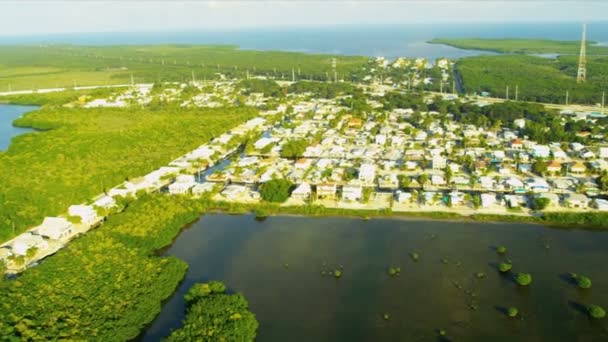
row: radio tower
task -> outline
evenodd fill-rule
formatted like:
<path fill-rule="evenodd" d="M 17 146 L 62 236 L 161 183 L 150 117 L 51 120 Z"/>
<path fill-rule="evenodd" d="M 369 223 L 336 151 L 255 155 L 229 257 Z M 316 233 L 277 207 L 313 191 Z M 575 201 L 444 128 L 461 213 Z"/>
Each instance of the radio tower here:
<path fill-rule="evenodd" d="M 581 46 L 580 50 L 579 63 L 577 77 L 577 83 L 584 83 L 586 80 L 586 24 L 583 24 L 583 28 Z"/>

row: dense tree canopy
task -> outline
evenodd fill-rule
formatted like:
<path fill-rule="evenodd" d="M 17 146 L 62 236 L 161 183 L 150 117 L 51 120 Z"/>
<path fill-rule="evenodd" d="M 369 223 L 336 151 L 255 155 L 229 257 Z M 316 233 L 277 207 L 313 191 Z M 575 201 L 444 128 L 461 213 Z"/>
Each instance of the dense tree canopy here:
<path fill-rule="evenodd" d="M 293 184 L 289 181 L 285 179 L 273 179 L 261 185 L 260 190 L 261 197 L 266 201 L 271 202 L 285 202 L 289 198 L 291 187 L 292 189 Z"/>
<path fill-rule="evenodd" d="M 187 307 L 187 314 L 182 328 L 174 331 L 165 341 L 185 342 L 192 341 L 254 341 L 257 332 L 258 323 L 253 313 L 249 312 L 247 300 L 240 294 L 226 294 L 224 283 L 213 281 L 208 283 L 194 285 L 185 296 Z"/>

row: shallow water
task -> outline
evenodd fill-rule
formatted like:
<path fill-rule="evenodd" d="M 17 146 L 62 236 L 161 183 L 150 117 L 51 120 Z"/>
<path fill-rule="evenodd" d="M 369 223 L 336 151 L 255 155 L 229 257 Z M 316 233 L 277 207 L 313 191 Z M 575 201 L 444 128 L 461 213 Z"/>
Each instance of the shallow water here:
<path fill-rule="evenodd" d="M 157 341 L 179 325 L 184 313 L 183 295 L 193 283 L 215 279 L 225 282 L 230 290 L 244 293 L 260 323 L 258 341 L 426 341 L 439 339 L 438 329 L 444 329 L 450 339 L 461 341 L 574 341 L 608 340 L 608 320 L 591 321 L 582 310 L 582 304 L 598 304 L 608 308 L 608 276 L 605 271 L 605 263 L 608 258 L 608 232 L 554 229 L 536 225 L 377 219 L 274 217 L 259 221 L 251 216 L 206 215 L 181 234 L 167 253 L 188 262 L 190 266 L 185 281 L 165 305 L 161 314 L 141 338 L 145 341 Z M 512 259 L 514 272 L 532 273 L 532 285 L 524 289 L 513 282 L 512 275 L 500 275 L 495 265 L 505 259 Z M 593 287 L 587 291 L 578 289 L 564 277 L 571 271 L 592 278 Z M 503 311 L 510 306 L 518 307 L 522 319 L 509 319 Z M 341 279 L 321 275 L 321 270 L 334 270 L 344 266 Z M 390 278 L 387 273 L 388 266 L 401 266 L 401 276 Z M 509 251 L 504 258 L 494 250 L 497 244 L 505 245 Z M 411 252 L 419 253 L 419 261 L 412 260 Z M 485 273 L 485 279 L 476 278 L 477 272 Z M 382 317 L 385 313 L 391 316 L 387 321 Z"/>
<path fill-rule="evenodd" d="M 40 107 L 34 106 L 8 105 L 0 104 L 0 150 L 6 150 L 10 144 L 12 138 L 18 135 L 34 131 L 34 129 L 14 127 L 12 123 L 16 119 L 20 117 L 24 114 L 38 109 Z"/>

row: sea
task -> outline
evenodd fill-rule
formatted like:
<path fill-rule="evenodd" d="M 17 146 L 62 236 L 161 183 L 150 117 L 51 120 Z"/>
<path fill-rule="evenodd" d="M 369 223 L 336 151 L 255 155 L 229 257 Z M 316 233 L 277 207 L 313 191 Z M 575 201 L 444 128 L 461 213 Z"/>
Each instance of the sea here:
<path fill-rule="evenodd" d="M 208 44 L 237 45 L 242 49 L 271 50 L 344 55 L 383 56 L 389 58 L 403 56 L 435 59 L 440 57 L 459 58 L 489 52 L 469 51 L 426 42 L 434 38 L 530 38 L 564 40 L 580 40 L 582 28 L 582 22 L 508 22 L 504 23 L 437 23 L 386 25 L 356 25 L 309 27 L 262 28 L 216 31 L 183 31 L 80 33 L 9 37 L 0 35 L 0 45 L 25 44 L 121 45 L 170 44 Z M 587 39 L 602 44 L 608 44 L 608 21 L 587 23 Z"/>

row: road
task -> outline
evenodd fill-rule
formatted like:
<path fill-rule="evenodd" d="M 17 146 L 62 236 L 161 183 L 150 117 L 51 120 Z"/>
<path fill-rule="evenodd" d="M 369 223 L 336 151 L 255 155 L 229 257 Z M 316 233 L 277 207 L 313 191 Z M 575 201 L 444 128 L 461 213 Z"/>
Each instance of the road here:
<path fill-rule="evenodd" d="M 149 84 L 128 84 L 106 85 L 86 86 L 62 88 L 52 88 L 32 90 L 23 90 L 7 92 L 0 92 L 0 96 L 22 95 L 27 94 L 39 94 L 46 93 L 59 92 L 69 90 L 86 90 L 108 88 L 122 88 L 134 86 L 139 87 L 152 87 L 154 84 Z"/>

